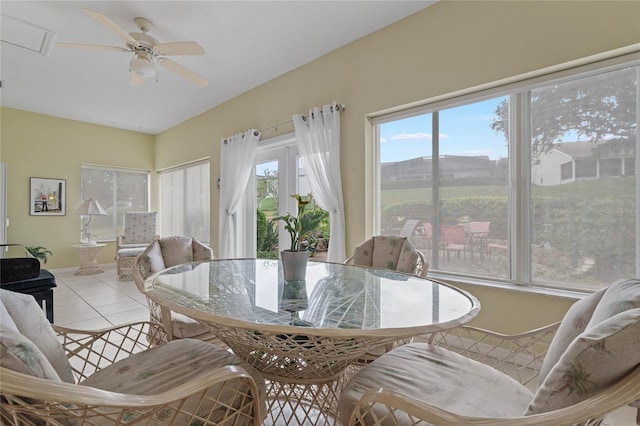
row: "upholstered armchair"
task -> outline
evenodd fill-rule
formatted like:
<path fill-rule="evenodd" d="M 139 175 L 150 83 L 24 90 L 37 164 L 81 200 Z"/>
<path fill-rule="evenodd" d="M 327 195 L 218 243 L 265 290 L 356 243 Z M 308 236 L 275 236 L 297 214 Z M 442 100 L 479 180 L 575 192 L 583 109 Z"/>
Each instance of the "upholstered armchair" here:
<path fill-rule="evenodd" d="M 133 266 L 133 277 L 139 291 L 145 295 L 145 281 L 149 276 L 166 268 L 177 265 L 191 262 L 212 260 L 214 256 L 213 249 L 190 237 L 175 236 L 156 240 L 145 248 L 143 252 L 136 257 Z M 221 343 L 214 334 L 210 332 L 208 328 L 197 321 L 180 313 L 174 312 L 158 304 L 151 299 L 147 297 L 147 302 L 149 309 L 151 322 L 162 325 L 166 331 L 168 340 L 187 338 L 192 338 L 217 343 Z"/>
<path fill-rule="evenodd" d="M 139 254 L 152 242 L 159 237 L 157 234 L 157 212 L 143 212 L 129 211 L 124 213 L 123 234 L 118 236 L 116 240 L 116 261 L 117 275 L 119 280 L 132 280 L 132 267 L 135 257 Z"/>
<path fill-rule="evenodd" d="M 561 322 L 516 336 L 507 336 L 466 326 L 433 335 L 430 343 L 413 343 L 394 349 L 360 370 L 345 387 L 338 407 L 344 425 L 419 425 L 426 424 L 449 425 L 598 425 L 607 413 L 640 399 L 640 279 L 620 280 L 572 305 Z"/>
<path fill-rule="evenodd" d="M 159 325 L 150 323 L 137 323 L 96 331 L 74 330 L 52 326 L 32 296 L 0 289 L 0 425 L 112 425 L 116 426 L 133 424 L 161 426 L 176 425 L 260 425 L 265 415 L 265 383 L 261 375 L 247 363 L 219 346 L 193 339 L 184 339 L 151 347 L 149 342 L 158 342 L 163 334 Z"/>
<path fill-rule="evenodd" d="M 345 263 L 382 269 L 388 269 L 424 277 L 427 275 L 429 265 L 423 254 L 415 248 L 406 236 L 375 236 L 356 247 L 353 255 L 345 261 Z"/>

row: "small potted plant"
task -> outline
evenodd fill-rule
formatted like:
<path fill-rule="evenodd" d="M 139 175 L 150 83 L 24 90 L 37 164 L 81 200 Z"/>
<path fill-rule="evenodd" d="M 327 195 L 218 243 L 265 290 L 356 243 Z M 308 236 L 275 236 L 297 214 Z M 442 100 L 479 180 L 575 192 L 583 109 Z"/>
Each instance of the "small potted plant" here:
<path fill-rule="evenodd" d="M 290 195 L 297 200 L 297 216 L 293 216 L 289 213 L 284 216 L 280 216 L 275 219 L 282 220 L 285 228 L 289 233 L 291 240 L 291 244 L 290 249 L 282 250 L 281 253 L 285 281 L 300 281 L 305 279 L 308 256 L 308 251 L 301 249 L 302 227 L 302 219 L 306 208 L 312 198 L 311 193 L 304 197 L 298 194 Z"/>
<path fill-rule="evenodd" d="M 47 263 L 48 257 L 49 255 L 53 255 L 51 251 L 42 246 L 25 246 L 25 248 L 29 254 L 35 258 L 39 259 L 42 263 Z"/>

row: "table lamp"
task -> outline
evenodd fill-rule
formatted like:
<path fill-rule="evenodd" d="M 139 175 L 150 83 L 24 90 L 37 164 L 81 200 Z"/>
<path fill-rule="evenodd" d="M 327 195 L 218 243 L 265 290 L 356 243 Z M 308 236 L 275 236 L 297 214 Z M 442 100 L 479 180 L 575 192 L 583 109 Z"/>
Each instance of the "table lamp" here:
<path fill-rule="evenodd" d="M 81 243 L 87 245 L 94 245 L 97 243 L 92 240 L 89 228 L 91 222 L 93 217 L 97 215 L 101 216 L 108 215 L 98 201 L 90 198 L 83 201 L 79 207 L 75 210 L 74 215 L 89 216 L 88 220 L 83 226 L 81 232 Z"/>

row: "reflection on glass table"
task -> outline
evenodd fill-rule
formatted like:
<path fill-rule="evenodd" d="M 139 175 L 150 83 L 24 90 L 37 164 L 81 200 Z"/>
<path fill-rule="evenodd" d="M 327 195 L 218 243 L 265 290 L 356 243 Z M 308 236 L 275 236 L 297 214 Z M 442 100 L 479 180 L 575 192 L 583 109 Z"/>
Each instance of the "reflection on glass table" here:
<path fill-rule="evenodd" d="M 286 416 L 297 409 L 303 409 L 309 423 L 333 422 L 338 395 L 344 384 L 344 372 L 351 362 L 371 349 L 401 339 L 427 334 L 468 322 L 479 313 L 480 303 L 470 294 L 441 282 L 403 274 L 351 265 L 316 262 L 309 262 L 305 281 L 284 282 L 280 261 L 260 259 L 234 259 L 185 264 L 168 269 L 148 278 L 149 296 L 158 303 L 203 322 L 236 353 L 261 371 L 270 384 L 270 424 L 290 424 Z M 292 419 L 291 425 L 300 420 Z"/>

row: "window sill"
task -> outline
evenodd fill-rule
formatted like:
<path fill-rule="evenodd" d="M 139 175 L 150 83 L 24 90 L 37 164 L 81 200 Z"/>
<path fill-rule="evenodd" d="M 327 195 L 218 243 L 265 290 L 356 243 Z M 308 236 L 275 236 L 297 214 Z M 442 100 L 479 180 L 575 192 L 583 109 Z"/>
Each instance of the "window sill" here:
<path fill-rule="evenodd" d="M 574 300 L 578 300 L 587 296 L 592 293 L 575 290 L 551 288 L 530 285 L 526 285 L 494 280 L 447 274 L 440 272 L 430 272 L 427 277 L 443 281 L 453 285 L 460 284 L 465 284 L 500 289 L 517 292 L 535 294 Z"/>

